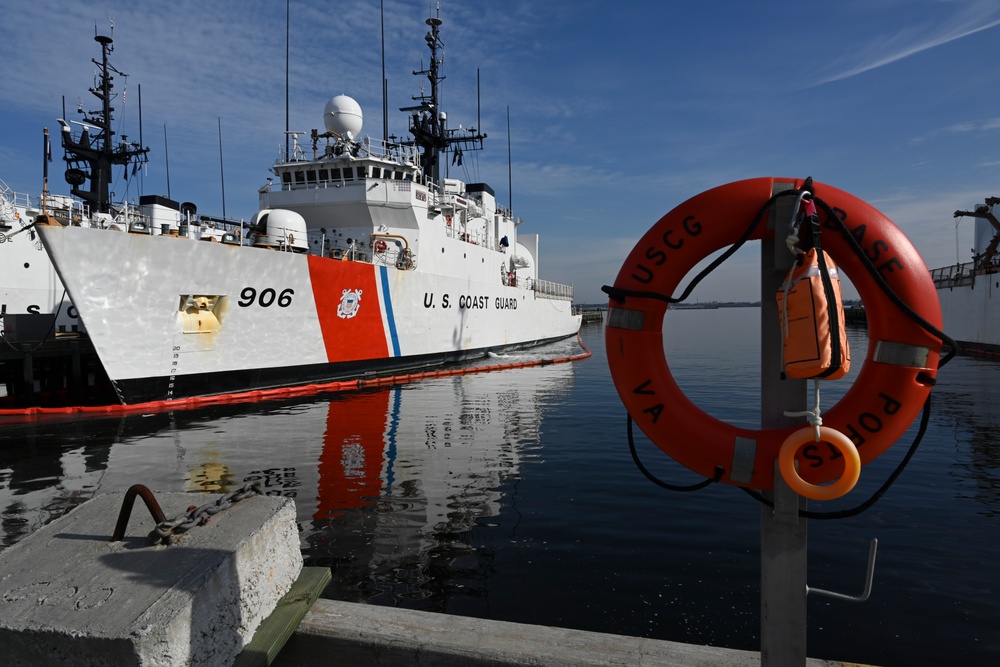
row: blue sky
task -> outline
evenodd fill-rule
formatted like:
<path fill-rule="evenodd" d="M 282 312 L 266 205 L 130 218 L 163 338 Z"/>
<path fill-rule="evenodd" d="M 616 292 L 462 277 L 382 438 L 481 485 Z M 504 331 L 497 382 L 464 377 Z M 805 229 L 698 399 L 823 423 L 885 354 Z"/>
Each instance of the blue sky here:
<path fill-rule="evenodd" d="M 595 0 L 453 0 L 440 3 L 445 52 L 443 102 L 452 124 L 477 125 L 476 72 L 480 71 L 481 127 L 488 135 L 485 152 L 466 154 L 464 180 L 488 182 L 526 223 L 521 230 L 541 234 L 541 277 L 575 285 L 577 302 L 604 302 L 599 286 L 611 283 L 632 246 L 657 219 L 684 200 L 713 186 L 755 176 L 811 176 L 871 202 L 905 231 L 931 268 L 970 259 L 972 221 L 956 226 L 951 213 L 1000 193 L 1000 92 L 1000 2 L 978 0 L 706 1 L 602 2 Z M 104 32 L 115 19 L 113 65 L 130 76 L 115 82 L 127 95 L 119 131 L 137 140 L 139 88 L 141 84 L 143 143 L 152 149 L 142 181 L 115 187 L 117 197 L 167 193 L 164 133 L 169 154 L 169 195 L 214 216 L 223 214 L 223 177 L 226 215 L 249 218 L 283 139 L 285 123 L 285 0 L 137 2 L 133 0 L 7 0 L 5 7 L 4 67 L 0 68 L 0 177 L 16 192 L 41 192 L 41 127 L 57 131 L 63 95 L 72 120 L 80 98 L 89 109 L 98 47 L 93 40 L 95 25 Z M 290 127 L 305 132 L 321 126 L 323 105 L 341 92 L 357 99 L 365 111 L 365 134 L 382 137 L 379 0 L 323 2 L 291 1 Z M 425 0 L 384 0 L 390 134 L 405 134 L 406 116 L 394 110 L 409 104 L 425 80 L 411 75 L 427 61 L 424 21 L 431 5 Z M 693 300 L 757 300 L 757 247 L 740 252 L 692 295 Z M 57 149 L 50 176 L 50 192 L 67 192 Z M 510 111 L 513 195 L 507 187 L 507 107 Z"/>

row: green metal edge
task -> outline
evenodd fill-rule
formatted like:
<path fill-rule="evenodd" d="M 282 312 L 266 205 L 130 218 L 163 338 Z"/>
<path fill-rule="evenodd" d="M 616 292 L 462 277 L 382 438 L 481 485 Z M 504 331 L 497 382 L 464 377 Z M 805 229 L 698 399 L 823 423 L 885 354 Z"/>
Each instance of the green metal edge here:
<path fill-rule="evenodd" d="M 232 666 L 236 667 L 266 667 L 271 664 L 299 624 L 309 609 L 332 578 L 329 567 L 304 567 L 289 591 L 278 603 L 275 609 L 261 624 L 256 631 L 251 641 L 237 657 Z"/>

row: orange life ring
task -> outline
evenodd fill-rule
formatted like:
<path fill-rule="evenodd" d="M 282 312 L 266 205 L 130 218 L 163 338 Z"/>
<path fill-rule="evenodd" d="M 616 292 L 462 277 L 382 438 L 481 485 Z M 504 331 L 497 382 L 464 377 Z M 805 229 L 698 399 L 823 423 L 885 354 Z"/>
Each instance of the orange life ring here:
<path fill-rule="evenodd" d="M 380 254 L 384 253 L 387 249 L 387 242 L 381 239 L 377 239 L 374 244 L 374 248 L 375 252 Z"/>
<path fill-rule="evenodd" d="M 684 202 L 660 219 L 640 240 L 625 261 L 615 281 L 605 331 L 608 360 L 615 387 L 628 412 L 649 439 L 672 458 L 705 477 L 714 478 L 718 467 L 723 469 L 720 481 L 765 491 L 774 487 L 774 465 L 783 442 L 799 427 L 761 430 L 738 428 L 708 415 L 687 398 L 671 376 L 663 346 L 663 320 L 668 304 L 662 300 L 634 294 L 640 292 L 673 295 L 682 280 L 704 257 L 739 240 L 773 193 L 803 187 L 803 180 L 766 177 L 735 182 L 709 190 Z M 922 408 L 937 370 L 942 341 L 921 328 L 884 294 L 835 222 L 823 214 L 823 247 L 851 279 L 866 307 L 869 344 L 862 368 L 845 397 L 823 414 L 823 424 L 845 434 L 856 447 L 863 465 L 885 452 L 906 430 Z M 940 305 L 929 271 L 913 245 L 889 219 L 864 201 L 831 186 L 813 183 L 815 195 L 833 209 L 897 297 L 937 330 L 941 327 Z M 799 477 L 814 485 L 843 477 L 845 468 L 841 452 L 827 442 L 804 445 L 797 453 Z M 762 219 L 749 239 L 773 238 L 774 232 Z"/>
<path fill-rule="evenodd" d="M 790 488 L 800 495 L 815 500 L 830 500 L 838 498 L 849 492 L 856 484 L 860 476 L 861 466 L 860 456 L 853 442 L 845 435 L 826 426 L 819 426 L 819 433 L 821 441 L 837 449 L 843 458 L 844 464 L 844 474 L 834 482 L 824 486 L 810 484 L 799 477 L 795 464 L 795 455 L 803 445 L 815 441 L 815 428 L 805 427 L 789 435 L 779 449 L 779 471 Z"/>

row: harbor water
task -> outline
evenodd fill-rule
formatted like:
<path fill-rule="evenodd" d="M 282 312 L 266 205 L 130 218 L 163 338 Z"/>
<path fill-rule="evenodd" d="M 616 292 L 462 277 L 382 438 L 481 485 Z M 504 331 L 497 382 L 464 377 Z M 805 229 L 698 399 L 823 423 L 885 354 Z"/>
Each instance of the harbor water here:
<path fill-rule="evenodd" d="M 333 578 L 323 597 L 486 618 L 755 650 L 760 648 L 760 504 L 738 488 L 717 484 L 693 493 L 666 492 L 637 471 L 628 451 L 625 413 L 611 382 L 604 349 L 602 323 L 584 324 L 580 340 L 593 354 L 582 361 L 426 379 L 398 386 L 303 398 L 144 414 L 0 418 L 0 550 L 94 495 L 143 484 L 156 491 L 226 492 L 252 481 L 296 501 L 306 565 L 331 567 Z M 884 665 L 1000 665 L 1000 362 L 959 356 L 939 373 L 928 430 L 908 467 L 874 507 L 854 518 L 809 521 L 809 586 L 856 595 L 863 589 L 869 541 L 879 539 L 873 593 L 863 604 L 810 595 L 808 603 L 808 654 L 815 657 Z M 673 310 L 667 316 L 665 342 L 672 372 L 694 402 L 711 415 L 742 426 L 757 427 L 759 408 L 759 308 Z M 863 469 L 858 487 L 843 499 L 809 506 L 820 511 L 851 508 L 869 497 L 897 467 L 917 432 L 916 424 L 899 443 Z M 669 459 L 637 431 L 637 448 L 645 466 L 667 481 L 686 485 L 699 479 Z M 857 374 L 867 343 L 864 328 L 849 332 L 856 365 L 847 379 L 823 384 L 823 405 L 832 406 Z M 573 340 L 481 364 L 564 357 L 580 350 Z"/>

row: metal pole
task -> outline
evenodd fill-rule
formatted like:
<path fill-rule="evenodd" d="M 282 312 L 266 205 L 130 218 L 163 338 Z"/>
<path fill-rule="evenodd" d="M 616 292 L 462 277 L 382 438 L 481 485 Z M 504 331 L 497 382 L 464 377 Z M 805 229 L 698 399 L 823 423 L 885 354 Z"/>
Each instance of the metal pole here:
<path fill-rule="evenodd" d="M 761 519 L 761 665 L 765 667 L 799 667 L 806 665 L 806 615 L 807 520 L 798 516 L 799 509 L 805 509 L 807 503 L 784 483 L 775 460 L 775 489 L 765 495 L 774 501 L 774 508 L 762 504 Z M 761 429 L 786 427 L 795 423 L 797 418 L 784 417 L 784 411 L 801 411 L 807 409 L 807 380 L 781 379 L 782 363 L 782 341 L 775 295 L 793 260 L 784 243 L 784 231 L 792 212 L 792 198 L 783 198 L 777 202 L 769 217 L 768 225 L 772 230 L 778 222 L 775 239 L 762 241 L 761 272 Z M 774 193 L 793 188 L 794 183 L 776 183 L 772 185 Z"/>

